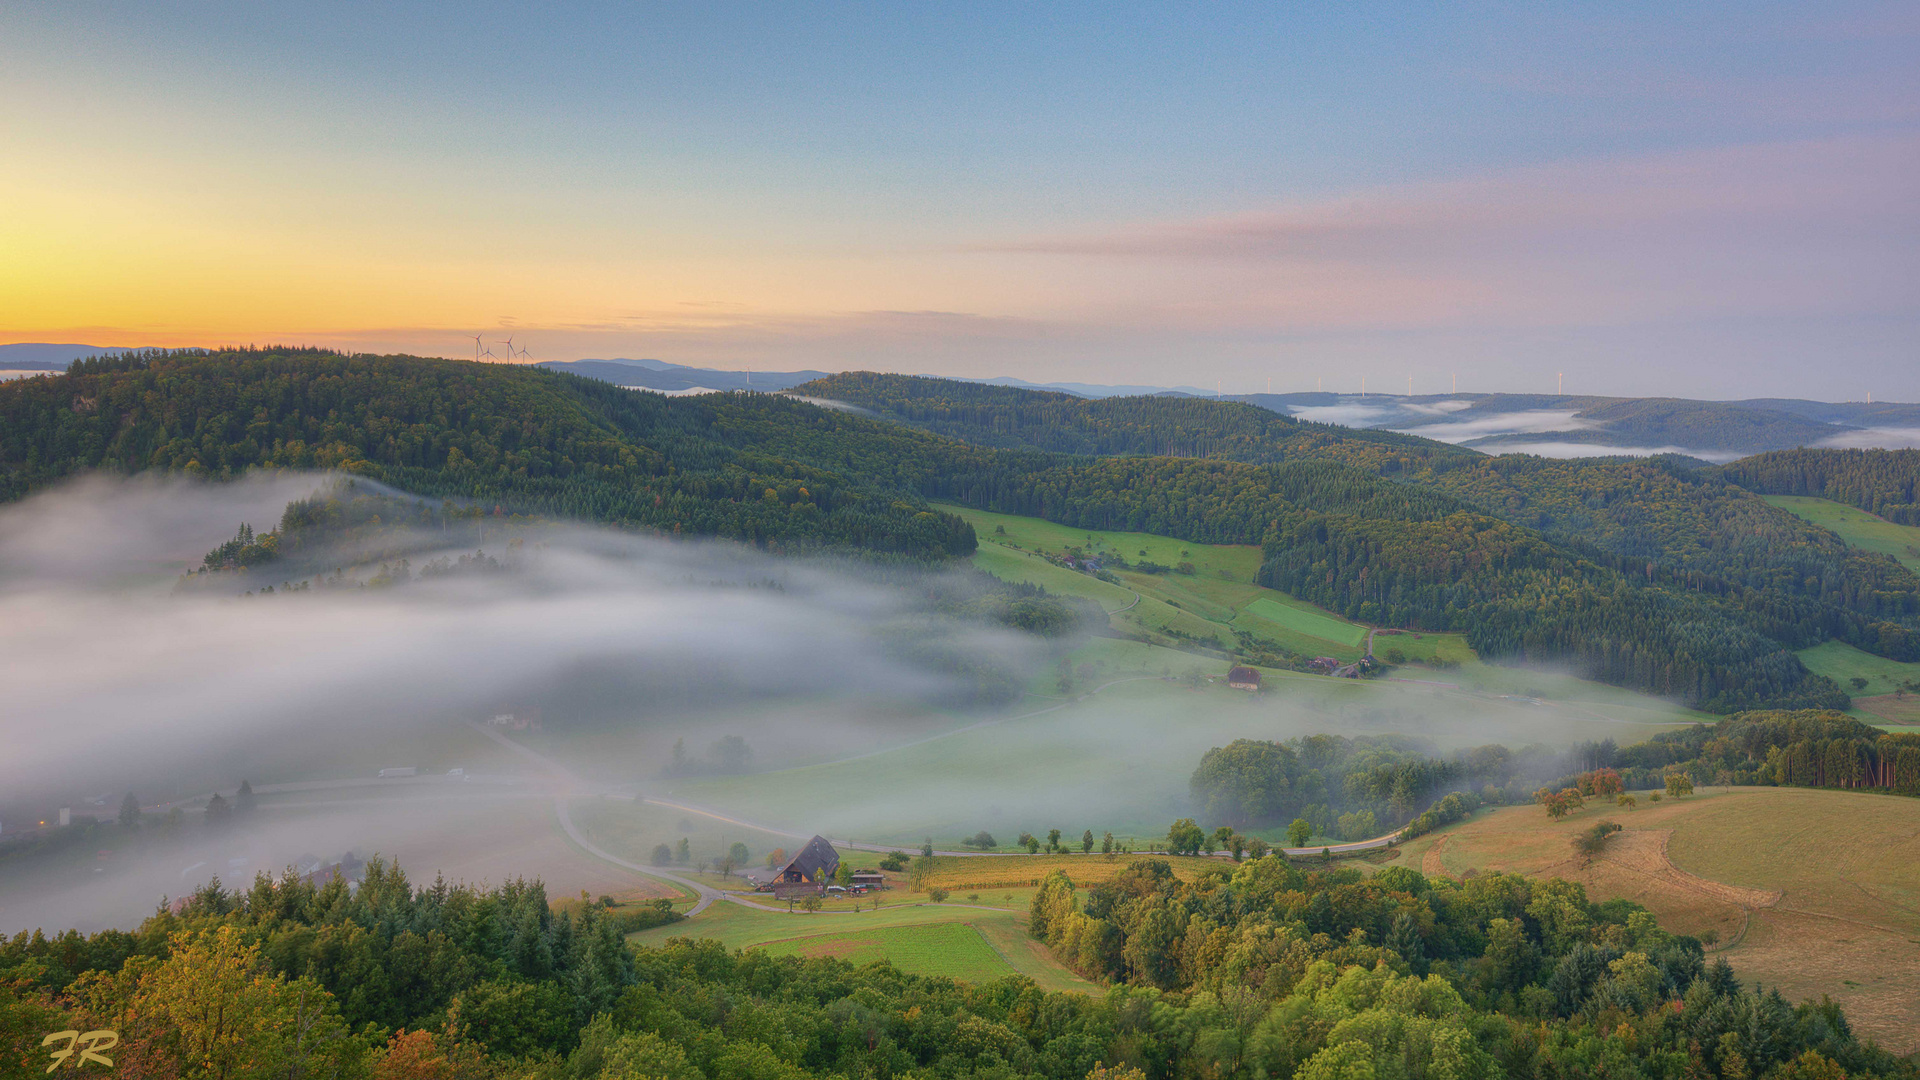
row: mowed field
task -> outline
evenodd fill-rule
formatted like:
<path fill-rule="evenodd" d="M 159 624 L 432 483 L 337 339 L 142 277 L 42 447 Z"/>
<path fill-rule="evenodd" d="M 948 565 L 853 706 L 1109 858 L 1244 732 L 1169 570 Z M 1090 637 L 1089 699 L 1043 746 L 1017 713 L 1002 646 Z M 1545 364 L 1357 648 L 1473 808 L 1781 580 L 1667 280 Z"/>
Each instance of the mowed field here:
<path fill-rule="evenodd" d="M 1594 899 L 1626 898 L 1648 906 L 1670 930 L 1716 938 L 1715 954 L 1725 956 L 1743 980 L 1777 987 L 1793 1001 L 1828 994 L 1843 1005 L 1857 1030 L 1902 1053 L 1920 1049 L 1920 799 L 1811 789 L 1735 788 L 1705 790 L 1693 797 L 1653 804 L 1641 792 L 1637 808 L 1592 807 L 1554 823 L 1537 807 L 1504 807 L 1405 846 L 1406 856 L 1426 873 L 1458 876 L 1471 871 L 1502 871 L 1580 880 Z M 1572 853 L 1572 836 L 1604 819 L 1624 826 L 1603 856 L 1584 866 Z"/>
<path fill-rule="evenodd" d="M 1920 527 L 1906 526 L 1893 523 L 1851 506 L 1823 499 L 1797 496 L 1763 496 L 1764 501 L 1833 531 L 1850 546 L 1866 551 L 1889 555 L 1920 573 Z"/>

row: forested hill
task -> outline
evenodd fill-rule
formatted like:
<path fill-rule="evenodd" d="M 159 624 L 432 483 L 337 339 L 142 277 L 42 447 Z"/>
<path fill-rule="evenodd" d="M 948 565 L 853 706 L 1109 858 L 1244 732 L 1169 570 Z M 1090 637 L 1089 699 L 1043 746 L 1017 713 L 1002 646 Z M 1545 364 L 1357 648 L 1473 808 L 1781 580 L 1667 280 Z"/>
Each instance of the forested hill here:
<path fill-rule="evenodd" d="M 1487 492 L 1468 491 L 1480 507 L 1434 485 L 1392 482 L 1378 474 L 1390 457 L 1405 478 L 1453 474 L 1449 457 L 1408 473 L 1421 458 L 1392 440 L 1355 441 L 1280 421 L 1297 446 L 1325 439 L 1336 455 L 1381 453 L 1372 467 L 1309 458 L 1262 465 L 1193 457 L 1086 456 L 974 446 L 893 422 L 768 394 L 728 394 L 672 399 L 533 368 L 408 357 L 350 357 L 312 350 L 156 353 L 84 362 L 67 375 L 0 385 L 0 492 L 11 498 L 83 469 L 166 470 L 225 477 L 251 467 L 340 468 L 417 493 L 502 502 L 512 509 L 682 533 L 736 537 L 782 551 L 845 545 L 932 559 L 973 550 L 971 527 L 925 503 L 935 497 L 1085 527 L 1140 530 L 1204 542 L 1265 544 L 1263 581 L 1367 623 L 1459 631 L 1487 659 L 1570 663 L 1599 679 L 1673 696 L 1717 712 L 1760 707 L 1845 707 L 1846 697 L 1829 679 L 1811 675 L 1790 651 L 1838 635 L 1891 655 L 1912 646 L 1903 626 L 1766 582 L 1737 586 L 1683 566 L 1641 562 L 1489 512 Z"/>
<path fill-rule="evenodd" d="M 1893 659 L 1920 660 L 1914 617 L 1920 616 L 1920 578 L 1891 558 L 1850 548 L 1831 532 L 1770 505 L 1723 476 L 1661 459 L 1627 458 L 1559 460 L 1520 455 L 1495 457 L 1407 435 L 1296 422 L 1277 413 L 1233 402 L 1177 397 L 1082 399 L 1065 394 L 861 372 L 830 377 L 799 387 L 797 392 L 852 403 L 884 417 L 983 446 L 1016 446 L 1106 455 L 1161 455 L 1263 464 L 1330 460 L 1409 484 L 1441 490 L 1486 514 L 1540 533 L 1574 552 L 1623 572 L 1722 600 L 1745 611 L 1750 626 L 1799 647 L 1832 637 Z M 1369 622 L 1392 610 L 1409 620 L 1433 625 L 1422 604 L 1376 600 L 1372 608 L 1357 608 L 1321 600 Z M 1002 483 L 995 489 L 1005 504 L 1045 508 L 1061 502 L 1041 480 L 1014 497 Z M 1214 536 L 1231 513 L 1214 512 L 1193 540 Z M 980 491 L 942 491 L 965 502 L 987 497 Z M 1400 509 L 1361 516 L 1405 517 Z M 1654 412 L 1676 403 L 1640 402 Z M 1911 470 L 1903 498 L 1911 501 Z"/>
<path fill-rule="evenodd" d="M 342 469 L 421 494 L 502 501 L 517 509 L 679 533 L 733 537 L 778 549 L 844 545 L 929 558 L 967 553 L 976 545 L 970 525 L 903 490 L 888 490 L 732 442 L 712 409 L 696 401 L 637 393 L 592 380 L 529 368 L 403 356 L 348 356 L 317 350 L 272 349 L 212 353 L 198 350 L 141 353 L 77 362 L 67 375 L 0 383 L 0 498 L 13 499 L 82 469 L 161 470 L 220 477 L 252 468 Z"/>
<path fill-rule="evenodd" d="M 1390 475 L 1418 469 L 1435 458 L 1477 459 L 1480 454 L 1435 441 L 1386 431 L 1354 429 L 1300 421 L 1258 406 L 1173 395 L 1084 399 L 1069 394 L 913 376 L 851 371 L 797 386 L 794 393 L 853 404 L 886 418 L 978 445 L 1096 456 L 1129 455 L 1214 458 L 1256 464 L 1308 459 L 1334 460 Z"/>

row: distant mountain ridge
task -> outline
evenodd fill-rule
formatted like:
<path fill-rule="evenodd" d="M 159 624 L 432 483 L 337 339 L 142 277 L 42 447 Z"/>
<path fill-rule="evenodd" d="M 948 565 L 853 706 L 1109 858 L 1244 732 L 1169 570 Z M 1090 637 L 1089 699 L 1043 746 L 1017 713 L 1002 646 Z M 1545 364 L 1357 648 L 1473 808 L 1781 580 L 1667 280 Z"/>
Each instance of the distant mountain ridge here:
<path fill-rule="evenodd" d="M 1758 453 L 1806 448 L 1920 448 L 1920 404 L 1772 398 L 1726 401 L 1608 396 L 1481 393 L 1418 395 L 1314 393 L 1221 395 L 1190 386 L 1112 385 L 1075 382 L 1040 383 L 1009 376 L 973 379 L 933 375 L 946 381 L 1059 393 L 1096 400 L 1130 397 L 1188 397 L 1250 404 L 1295 419 L 1361 430 L 1393 431 L 1494 454 L 1525 453 L 1557 458 L 1675 454 L 1720 464 Z M 830 377 L 824 371 L 737 371 L 687 366 L 648 357 L 542 362 L 535 365 L 618 385 L 670 394 L 745 390 L 779 393 Z M 80 344 L 22 343 L 0 346 L 0 371 L 60 371 L 77 358 L 138 350 Z"/>
<path fill-rule="evenodd" d="M 116 355 L 136 349 L 65 343 L 16 343 L 0 345 L 0 370 L 28 371 L 37 370 L 63 371 L 75 360 L 101 355 Z"/>
<path fill-rule="evenodd" d="M 684 366 L 658 360 L 617 358 L 542 362 L 537 365 L 627 386 L 671 392 L 697 389 L 720 390 L 750 390 L 776 392 L 829 376 L 827 372 L 809 370 L 778 372 L 732 371 Z M 1071 382 L 1038 383 L 1010 376 L 975 379 L 955 376 L 927 375 L 923 377 L 998 386 L 1067 393 L 1088 398 L 1169 394 L 1216 396 L 1194 387 L 1169 388 L 1143 385 L 1112 385 Z"/>
<path fill-rule="evenodd" d="M 1762 399 L 1717 402 L 1674 398 L 1639 398 L 1578 395 L 1462 394 L 1410 396 L 1305 393 L 1276 395 L 1256 394 L 1232 398 L 1302 419 L 1414 434 L 1495 454 L 1521 452 L 1550 457 L 1602 456 L 1610 452 L 1640 456 L 1675 453 L 1722 463 L 1757 453 L 1806 447 L 1900 447 L 1920 445 L 1920 405 L 1889 403 L 1831 403 L 1794 399 Z"/>

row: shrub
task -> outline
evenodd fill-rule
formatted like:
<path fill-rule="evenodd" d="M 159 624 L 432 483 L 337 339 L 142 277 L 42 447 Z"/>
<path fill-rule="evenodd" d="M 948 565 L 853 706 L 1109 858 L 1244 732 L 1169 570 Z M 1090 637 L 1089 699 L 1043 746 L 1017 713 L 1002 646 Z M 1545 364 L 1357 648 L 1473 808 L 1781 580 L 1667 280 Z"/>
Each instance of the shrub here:
<path fill-rule="evenodd" d="M 1576 851 L 1588 861 L 1600 854 L 1608 840 L 1622 829 L 1621 825 L 1608 821 L 1600 821 L 1574 837 L 1572 843 Z"/>

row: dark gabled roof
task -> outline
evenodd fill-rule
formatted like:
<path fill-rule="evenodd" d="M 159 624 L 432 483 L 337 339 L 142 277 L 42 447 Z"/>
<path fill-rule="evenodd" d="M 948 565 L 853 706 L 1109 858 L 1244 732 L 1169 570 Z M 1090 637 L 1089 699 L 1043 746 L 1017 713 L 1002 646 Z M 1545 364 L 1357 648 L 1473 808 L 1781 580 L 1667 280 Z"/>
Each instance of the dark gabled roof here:
<path fill-rule="evenodd" d="M 826 838 L 816 835 L 777 871 L 782 875 L 791 870 L 799 872 L 811 881 L 823 881 L 837 870 L 841 860 Z"/>
<path fill-rule="evenodd" d="M 1233 666 L 1228 675 L 1229 682 L 1259 682 L 1258 672 L 1251 667 L 1241 666 Z"/>

